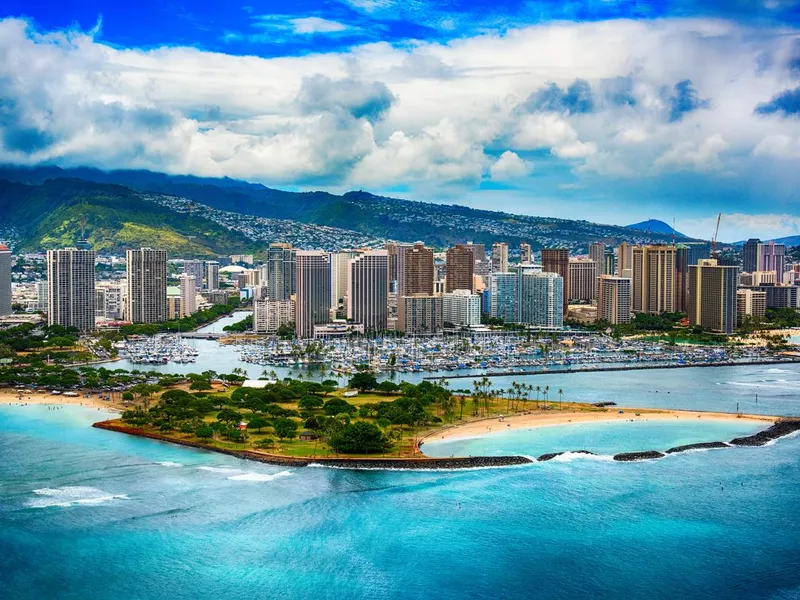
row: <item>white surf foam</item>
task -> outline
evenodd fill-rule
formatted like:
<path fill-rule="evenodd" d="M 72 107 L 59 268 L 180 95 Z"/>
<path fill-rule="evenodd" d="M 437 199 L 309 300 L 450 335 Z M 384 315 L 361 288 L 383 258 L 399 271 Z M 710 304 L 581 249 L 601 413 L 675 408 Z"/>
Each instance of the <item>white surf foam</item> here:
<path fill-rule="evenodd" d="M 179 463 L 170 461 L 165 461 L 157 463 L 158 464 L 165 467 L 182 467 L 183 465 Z"/>
<path fill-rule="evenodd" d="M 788 369 L 773 368 L 769 368 L 764 371 L 765 373 L 772 374 L 786 374 L 795 373 L 795 371 L 787 370 Z"/>
<path fill-rule="evenodd" d="M 84 486 L 65 486 L 60 488 L 43 488 L 32 491 L 39 497 L 29 500 L 26 505 L 33 508 L 60 507 L 67 507 L 81 505 L 99 505 L 117 499 L 130 499 L 124 494 L 112 494 L 96 488 Z"/>
<path fill-rule="evenodd" d="M 199 465 L 198 470 L 201 470 L 211 472 L 225 474 L 240 472 L 239 470 L 227 467 L 200 466 Z"/>
<path fill-rule="evenodd" d="M 242 481 L 265 482 L 292 475 L 291 471 L 282 471 L 282 472 L 271 474 L 254 473 L 250 472 L 228 477 L 227 479 L 234 481 Z"/>
<path fill-rule="evenodd" d="M 561 462 L 568 463 L 577 460 L 585 460 L 606 462 L 613 461 L 613 455 L 601 455 L 572 452 L 565 452 L 551 459 L 549 462 Z"/>

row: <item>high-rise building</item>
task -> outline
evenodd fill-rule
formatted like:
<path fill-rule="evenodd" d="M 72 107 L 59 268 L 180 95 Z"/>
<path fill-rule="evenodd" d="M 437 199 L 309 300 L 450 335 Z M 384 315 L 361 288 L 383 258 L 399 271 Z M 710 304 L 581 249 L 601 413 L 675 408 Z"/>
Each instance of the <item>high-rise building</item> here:
<path fill-rule="evenodd" d="M 388 270 L 389 292 L 397 292 L 398 268 L 398 244 L 393 242 L 389 242 L 385 244 L 385 249 L 387 250 L 388 260 Z"/>
<path fill-rule="evenodd" d="M 614 249 L 612 248 L 607 248 L 604 257 L 604 261 L 601 274 L 614 275 L 616 272 L 616 263 Z"/>
<path fill-rule="evenodd" d="M 330 322 L 330 256 L 327 252 L 319 251 L 299 251 L 295 251 L 296 266 L 296 299 L 295 303 L 296 323 L 296 333 L 298 338 L 312 338 L 314 334 L 314 325 L 324 324 Z"/>
<path fill-rule="evenodd" d="M 219 274 L 220 268 L 220 263 L 217 261 L 207 261 L 204 266 L 205 270 L 205 280 L 204 289 L 209 292 L 219 290 L 220 288 L 220 278 Z"/>
<path fill-rule="evenodd" d="M 530 244 L 524 242 L 520 244 L 520 263 L 524 264 L 533 263 L 533 258 L 532 249 Z"/>
<path fill-rule="evenodd" d="M 266 299 L 259 299 L 254 302 L 253 309 L 253 322 L 254 332 L 258 334 L 273 334 L 277 333 L 280 327 L 295 322 L 295 304 L 294 300 L 279 300 L 273 301 Z"/>
<path fill-rule="evenodd" d="M 472 242 L 468 242 L 466 246 L 473 252 L 474 260 L 474 274 L 484 279 L 488 278 L 491 272 L 491 260 L 487 260 L 486 249 L 483 244 L 473 244 Z"/>
<path fill-rule="evenodd" d="M 269 300 L 288 300 L 296 293 L 296 250 L 292 248 L 291 244 L 283 243 L 271 243 L 267 251 L 267 292 Z"/>
<path fill-rule="evenodd" d="M 684 313 L 688 311 L 689 270 L 690 262 L 690 251 L 688 246 L 684 245 L 680 245 L 676 246 L 675 265 L 675 311 Z"/>
<path fill-rule="evenodd" d="M 452 292 L 456 290 L 473 290 L 474 258 L 473 251 L 465 244 L 460 244 L 447 250 L 446 259 L 447 270 L 446 281 L 446 292 Z"/>
<path fill-rule="evenodd" d="M 492 245 L 492 257 L 491 255 L 492 272 L 508 272 L 508 244 L 501 242 L 497 242 Z"/>
<path fill-rule="evenodd" d="M 490 288 L 490 313 L 493 318 L 499 318 L 509 323 L 515 323 L 518 317 L 518 302 L 519 298 L 518 283 L 518 278 L 517 273 L 507 272 L 509 273 L 494 273 L 491 275 Z"/>
<path fill-rule="evenodd" d="M 589 258 L 594 261 L 598 264 L 598 273 L 602 274 L 601 271 L 603 267 L 605 259 L 606 247 L 604 243 L 596 242 L 589 245 Z"/>
<path fill-rule="evenodd" d="M 785 244 L 778 244 L 774 242 L 770 242 L 759 245 L 759 249 L 761 264 L 760 271 L 774 271 L 776 274 L 776 279 L 777 283 L 782 283 L 785 269 L 785 256 L 786 248 Z"/>
<path fill-rule="evenodd" d="M 745 318 L 749 316 L 753 317 L 764 318 L 767 305 L 767 293 L 764 291 L 749 289 L 739 289 L 737 292 L 737 309 L 738 323 L 742 324 Z"/>
<path fill-rule="evenodd" d="M 784 275 L 783 283 L 787 285 L 800 285 L 800 263 L 794 263 L 786 267 Z"/>
<path fill-rule="evenodd" d="M 340 307 L 346 307 L 348 291 L 348 281 L 350 265 L 350 261 L 359 254 L 355 251 L 340 251 L 331 253 L 331 306 L 334 310 Z M 388 266 L 387 268 L 387 278 L 388 276 Z M 387 294 L 388 292 L 388 282 L 387 284 Z"/>
<path fill-rule="evenodd" d="M 353 322 L 363 325 L 365 332 L 382 332 L 388 329 L 388 252 L 384 250 L 372 250 L 364 253 L 350 260 L 349 267 L 347 298 L 347 318 Z"/>
<path fill-rule="evenodd" d="M 188 275 L 184 273 L 179 277 L 180 299 L 180 311 L 181 317 L 189 316 L 197 311 L 197 301 L 196 303 L 197 291 L 196 281 L 193 275 Z"/>
<path fill-rule="evenodd" d="M 126 296 L 124 288 L 126 284 L 116 283 L 104 283 L 97 284 L 95 289 L 96 305 L 96 316 L 105 319 L 113 321 L 118 321 L 124 318 L 126 309 L 125 304 L 125 300 Z"/>
<path fill-rule="evenodd" d="M 599 287 L 597 311 L 597 318 L 608 322 L 614 325 L 627 323 L 631 322 L 631 279 L 610 275 L 602 275 L 599 279 Z"/>
<path fill-rule="evenodd" d="M 563 298 L 563 313 L 565 317 L 568 310 L 568 302 L 570 294 L 569 285 L 569 249 L 542 249 L 542 270 L 545 272 L 556 273 L 561 276 L 564 281 Z"/>
<path fill-rule="evenodd" d="M 750 238 L 743 244 L 742 257 L 743 262 L 742 267 L 744 272 L 750 273 L 761 269 L 761 256 L 760 252 L 761 240 L 757 238 Z"/>
<path fill-rule="evenodd" d="M 12 261 L 11 252 L 7 245 L 0 243 L 0 316 L 3 316 L 12 314 L 11 273 L 11 266 Z"/>
<path fill-rule="evenodd" d="M 195 285 L 197 290 L 201 290 L 203 287 L 203 282 L 205 274 L 204 263 L 200 260 L 185 260 L 183 266 L 183 274 L 194 277 L 195 279 Z"/>
<path fill-rule="evenodd" d="M 621 277 L 633 278 L 633 252 L 634 246 L 626 242 L 623 242 L 618 245 L 617 252 L 617 274 Z"/>
<path fill-rule="evenodd" d="M 398 297 L 419 294 L 432 295 L 434 291 L 434 253 L 432 249 L 425 247 L 422 242 L 418 242 L 411 246 L 398 246 Z"/>
<path fill-rule="evenodd" d="M 133 323 L 158 323 L 167 321 L 169 317 L 167 307 L 167 251 L 147 248 L 136 250 L 130 250 L 126 251 L 127 267 L 127 318 Z"/>
<path fill-rule="evenodd" d="M 632 290 L 633 302 L 632 312 L 642 312 L 652 314 L 660 314 L 666 312 L 675 312 L 676 256 L 676 246 L 652 245 L 650 246 L 637 246 L 633 248 Z"/>
<path fill-rule="evenodd" d="M 37 310 L 40 312 L 48 312 L 48 284 L 47 280 L 36 282 L 37 300 Z"/>
<path fill-rule="evenodd" d="M 537 327 L 562 329 L 564 316 L 563 310 L 564 280 L 560 275 L 550 272 L 542 272 L 537 269 L 527 269 L 523 267 L 518 270 L 519 289 L 518 314 L 516 322 Z"/>
<path fill-rule="evenodd" d="M 96 256 L 94 250 L 81 250 L 74 247 L 60 250 L 50 250 L 47 254 L 48 280 L 48 325 L 56 324 L 66 327 L 73 327 L 81 331 L 90 331 L 95 329 L 96 298 L 95 293 L 95 262 Z"/>
<path fill-rule="evenodd" d="M 598 267 L 600 263 L 592 259 L 570 258 L 568 266 L 569 279 L 567 288 L 569 292 L 569 300 L 589 302 L 595 300 L 597 296 L 598 279 Z"/>
<path fill-rule="evenodd" d="M 738 267 L 718 265 L 716 259 L 704 259 L 699 261 L 697 265 L 690 265 L 689 306 L 689 325 L 702 327 L 717 332 L 729 334 L 735 330 L 737 322 L 737 297 Z"/>
<path fill-rule="evenodd" d="M 397 329 L 407 334 L 420 335 L 434 334 L 441 331 L 443 327 L 443 311 L 442 296 L 437 296 L 420 294 L 412 296 L 405 296 L 398 304 L 398 314 Z"/>
<path fill-rule="evenodd" d="M 445 324 L 450 324 L 457 327 L 474 327 L 480 325 L 481 319 L 481 296 L 473 293 L 465 289 L 460 289 L 449 293 L 445 293 L 442 298 L 443 320 Z"/>
<path fill-rule="evenodd" d="M 739 285 L 749 287 L 767 285 L 775 285 L 777 282 L 777 274 L 773 271 L 755 271 L 753 272 L 749 272 L 741 273 L 739 279 Z"/>

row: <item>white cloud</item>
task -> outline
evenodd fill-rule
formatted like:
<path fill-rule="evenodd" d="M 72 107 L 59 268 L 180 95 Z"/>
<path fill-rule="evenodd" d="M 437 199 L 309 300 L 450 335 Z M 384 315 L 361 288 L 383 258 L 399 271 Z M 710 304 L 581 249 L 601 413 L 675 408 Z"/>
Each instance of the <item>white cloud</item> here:
<path fill-rule="evenodd" d="M 529 174 L 532 170 L 532 165 L 528 162 L 522 159 L 515 153 L 511 151 L 505 151 L 500 156 L 497 161 L 492 164 L 490 168 L 490 175 L 492 180 L 497 181 L 506 181 L 520 178 Z"/>
<path fill-rule="evenodd" d="M 785 214 L 758 214 L 724 213 L 720 223 L 719 239 L 728 242 L 740 241 L 755 237 L 763 239 L 769 239 L 796 235 L 800 235 L 800 216 Z M 685 234 L 703 239 L 710 239 L 716 227 L 717 216 L 716 215 L 698 219 L 687 219 L 679 220 L 676 224 L 676 229 Z"/>
<path fill-rule="evenodd" d="M 594 154 L 597 152 L 597 145 L 593 142 L 583 142 L 576 140 L 576 141 L 557 146 L 552 149 L 552 154 L 560 158 L 569 159 L 574 159 L 585 158 Z"/>
<path fill-rule="evenodd" d="M 785 29 L 749 28 L 720 20 L 677 19 L 544 24 L 452 40 L 448 43 L 366 44 L 346 51 L 277 58 L 229 55 L 184 47 L 121 49 L 100 43 L 92 34 L 73 31 L 40 33 L 19 19 L 0 20 L 0 86 L 5 102 L 0 105 L 0 162 L 86 164 L 107 168 L 137 167 L 201 175 L 227 175 L 270 183 L 290 183 L 301 186 L 368 185 L 377 191 L 399 184 L 436 193 L 443 185 L 478 186 L 483 177 L 504 177 L 519 172 L 522 151 L 538 151 L 537 174 L 545 174 L 551 165 L 565 165 L 551 186 L 573 182 L 592 190 L 595 178 L 657 178 L 674 171 L 739 173 L 743 181 L 768 157 L 797 158 L 800 120 L 753 114 L 753 108 L 788 86 L 785 64 L 799 32 Z M 596 112 L 530 112 L 524 101 L 552 81 L 564 90 L 578 78 L 586 79 L 596 94 L 611 83 L 628 85 L 629 102 L 598 101 Z M 315 17 L 285 16 L 264 20 L 265 28 L 284 27 L 288 35 L 337 34 L 347 25 Z M 700 98 L 710 98 L 710 108 L 685 113 L 680 121 L 668 122 L 669 98 L 677 82 L 690 79 Z M 362 10 L 383 10 L 387 2 L 352 0 Z M 508 148 L 508 156 L 493 163 L 490 157 Z M 765 68 L 758 58 L 770 56 Z"/>
<path fill-rule="evenodd" d="M 656 159 L 654 166 L 661 169 L 670 170 L 695 170 L 701 172 L 718 170 L 723 166 L 719 155 L 730 147 L 721 134 L 715 134 L 699 142 L 689 141 L 678 142 Z"/>
<path fill-rule="evenodd" d="M 775 134 L 766 137 L 759 142 L 753 150 L 752 155 L 758 157 L 768 157 L 782 159 L 800 159 L 800 137 L 794 138 L 781 134 Z"/>
<path fill-rule="evenodd" d="M 295 18 L 290 20 L 294 27 L 295 33 L 302 34 L 327 33 L 332 33 L 341 32 L 347 30 L 348 26 L 342 23 L 318 17 L 305 17 L 303 18 Z"/>

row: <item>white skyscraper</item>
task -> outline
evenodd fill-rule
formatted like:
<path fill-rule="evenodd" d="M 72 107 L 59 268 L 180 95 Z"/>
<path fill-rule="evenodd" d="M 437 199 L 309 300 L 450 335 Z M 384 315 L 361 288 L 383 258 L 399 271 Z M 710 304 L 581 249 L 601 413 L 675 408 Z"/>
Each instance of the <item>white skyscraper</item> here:
<path fill-rule="evenodd" d="M 219 274 L 220 264 L 216 261 L 207 261 L 205 264 L 205 282 L 204 289 L 207 291 L 214 291 L 219 289 L 219 284 L 220 278 Z"/>
<path fill-rule="evenodd" d="M 456 290 L 450 293 L 445 293 L 442 298 L 443 322 L 451 324 L 458 327 L 472 327 L 480 325 L 481 315 L 481 296 L 473 293 L 469 290 Z"/>
<path fill-rule="evenodd" d="M 82 331 L 90 331 L 95 329 L 95 262 L 96 256 L 94 251 L 74 248 L 51 250 L 47 252 L 48 283 L 48 325 L 56 324 L 66 327 L 73 327 Z"/>
<path fill-rule="evenodd" d="M 196 312 L 197 308 L 196 298 L 197 294 L 197 289 L 195 277 L 191 275 L 183 274 L 179 279 L 180 297 L 181 307 L 180 312 L 182 317 L 188 316 Z"/>

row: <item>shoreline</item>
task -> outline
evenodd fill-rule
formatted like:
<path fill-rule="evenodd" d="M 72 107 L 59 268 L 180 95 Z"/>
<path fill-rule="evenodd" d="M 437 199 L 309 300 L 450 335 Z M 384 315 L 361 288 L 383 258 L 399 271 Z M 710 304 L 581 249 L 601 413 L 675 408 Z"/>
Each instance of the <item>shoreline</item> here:
<path fill-rule="evenodd" d="M 119 402 L 113 400 L 109 401 L 103 400 L 94 395 L 87 398 L 81 393 L 75 397 L 38 392 L 33 394 L 25 393 L 20 394 L 15 390 L 8 388 L 0 390 L 0 405 L 39 405 L 62 406 L 79 406 L 87 408 L 96 408 L 113 412 L 122 412 L 126 407 Z"/>
<path fill-rule="evenodd" d="M 780 418 L 775 416 L 687 410 L 619 407 L 614 407 L 608 411 L 532 411 L 526 414 L 505 416 L 501 422 L 499 417 L 489 417 L 452 426 L 429 433 L 419 439 L 419 445 L 434 441 L 439 442 L 481 438 L 514 431 L 583 423 L 644 422 L 651 420 L 670 421 L 678 419 L 691 420 L 703 419 L 712 420 L 742 420 L 767 423 L 773 423 Z"/>
<path fill-rule="evenodd" d="M 800 364 L 800 358 L 788 358 L 765 361 L 755 361 L 743 362 L 729 361 L 709 363 L 687 364 L 665 364 L 659 365 L 655 364 L 602 367 L 575 368 L 529 371 L 515 371 L 487 372 L 479 374 L 466 374 L 423 377 L 423 380 L 437 381 L 443 379 L 460 379 L 489 377 L 521 376 L 558 375 L 566 374 L 626 371 L 695 368 L 706 368 L 740 366 L 753 366 L 787 364 Z"/>

